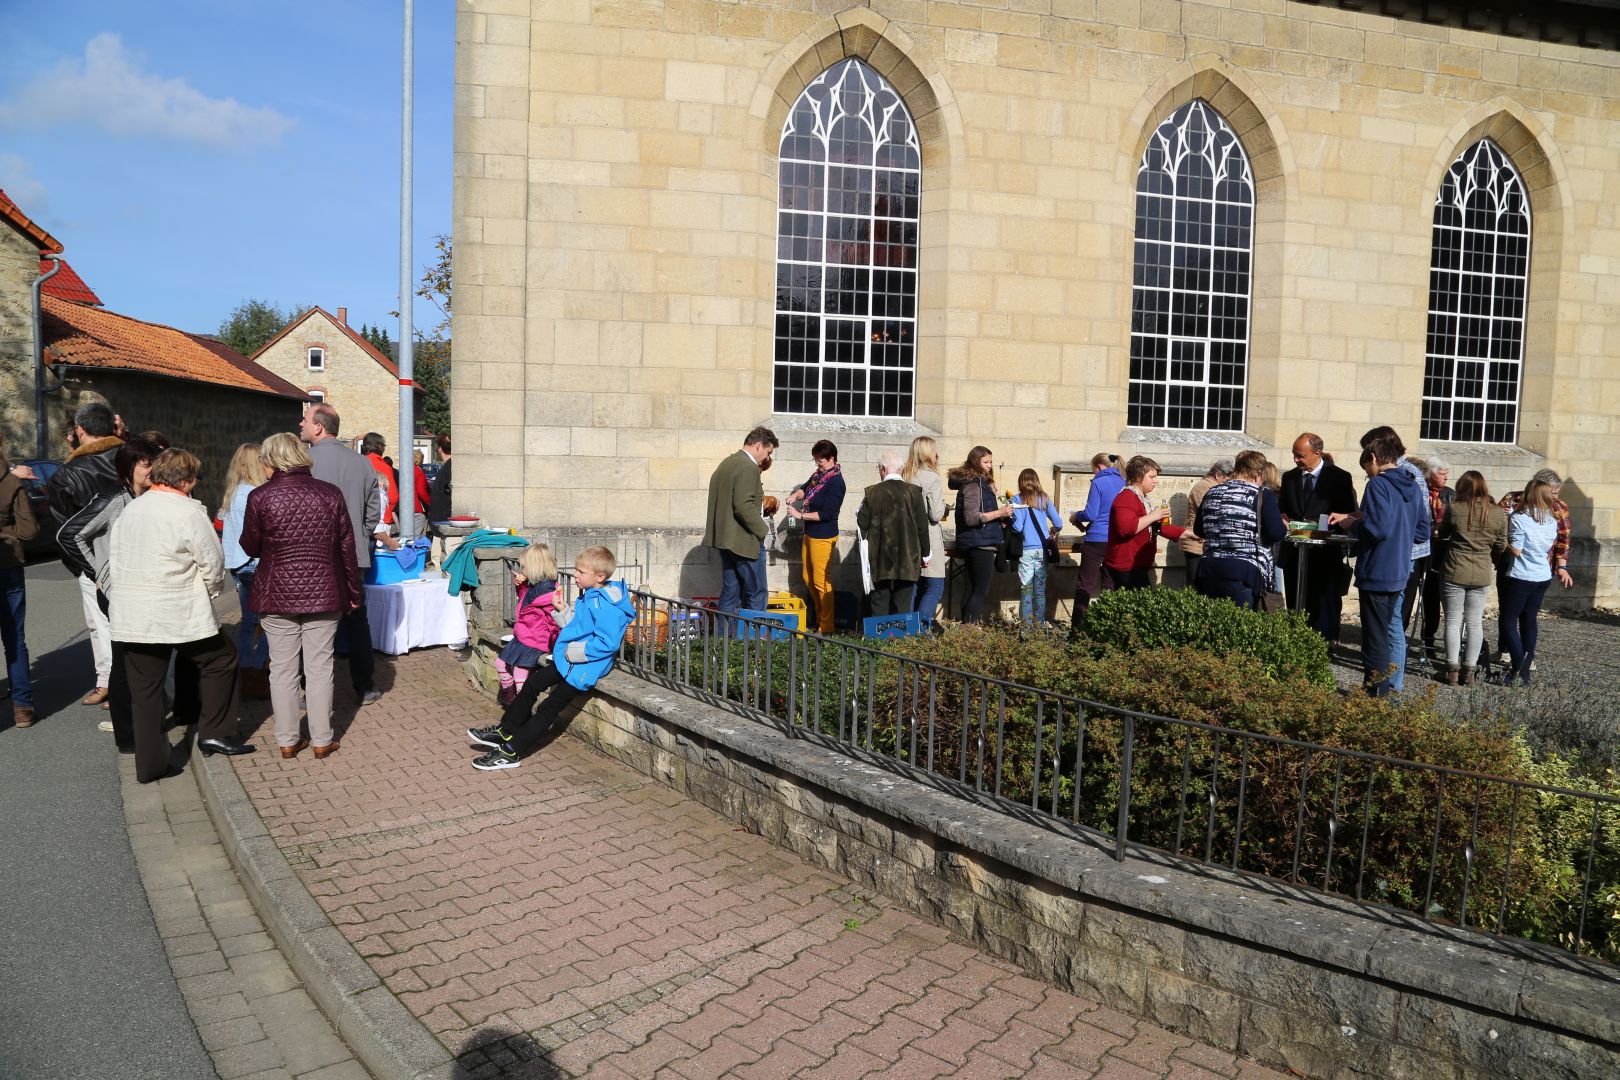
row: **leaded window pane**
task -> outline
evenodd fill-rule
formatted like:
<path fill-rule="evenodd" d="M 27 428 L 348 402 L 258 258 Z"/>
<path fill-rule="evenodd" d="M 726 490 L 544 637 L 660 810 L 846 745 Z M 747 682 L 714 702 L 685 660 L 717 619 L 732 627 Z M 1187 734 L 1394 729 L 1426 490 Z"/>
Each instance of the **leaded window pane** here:
<path fill-rule="evenodd" d="M 1254 219 L 1254 187 L 1248 159 L 1235 133 L 1218 113 L 1202 100 L 1185 104 L 1151 135 L 1137 174 L 1128 423 L 1133 426 L 1235 431 L 1243 428 L 1249 332 L 1250 273 Z"/>
<path fill-rule="evenodd" d="M 1428 440 L 1509 443 L 1516 441 L 1530 249 L 1530 211 L 1521 178 L 1504 152 L 1488 138 L 1471 146 L 1454 162 L 1440 186 L 1435 203 L 1421 437 Z"/>
<path fill-rule="evenodd" d="M 839 61 L 812 81 L 790 111 L 779 146 L 779 196 L 773 410 L 782 414 L 911 417 L 914 410 L 918 249 L 921 179 L 920 149 L 910 113 L 894 88 L 861 60 Z"/>

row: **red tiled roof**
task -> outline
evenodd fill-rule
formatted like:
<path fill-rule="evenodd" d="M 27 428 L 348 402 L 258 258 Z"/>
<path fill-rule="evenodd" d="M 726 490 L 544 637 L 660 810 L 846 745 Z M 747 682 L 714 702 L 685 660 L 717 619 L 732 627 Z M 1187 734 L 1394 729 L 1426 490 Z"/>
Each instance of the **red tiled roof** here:
<path fill-rule="evenodd" d="M 47 295 L 41 297 L 43 329 L 48 359 L 52 362 L 85 367 L 129 370 L 299 399 L 308 397 L 301 390 L 215 340 Z"/>
<path fill-rule="evenodd" d="M 0 189 L 0 218 L 31 239 L 44 251 L 59 253 L 63 251 L 63 245 L 31 219 Z"/>
<path fill-rule="evenodd" d="M 320 306 L 315 306 L 295 318 L 284 328 L 253 354 L 255 359 L 276 343 L 306 322 L 312 315 L 319 314 L 327 319 L 333 327 L 342 332 L 393 377 L 398 378 L 398 366 L 356 331 Z"/>
<path fill-rule="evenodd" d="M 101 306 L 102 302 L 77 272 L 64 260 L 56 260 L 61 269 L 42 285 L 41 291 L 45 294 L 77 303 Z M 53 264 L 51 260 L 41 258 L 39 271 L 43 274 L 49 272 Z"/>

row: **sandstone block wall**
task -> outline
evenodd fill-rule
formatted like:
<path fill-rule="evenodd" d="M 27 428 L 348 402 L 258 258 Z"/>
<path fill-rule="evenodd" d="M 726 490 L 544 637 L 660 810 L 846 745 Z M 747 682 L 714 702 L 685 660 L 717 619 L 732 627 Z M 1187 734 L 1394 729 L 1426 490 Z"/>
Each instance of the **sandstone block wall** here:
<path fill-rule="evenodd" d="M 35 351 L 32 321 L 31 284 L 39 273 L 38 245 L 8 226 L 0 226 L 0 436 L 4 437 L 7 453 L 15 461 L 35 455 L 34 366 Z"/>
<path fill-rule="evenodd" d="M 1617 535 L 1620 465 L 1609 453 L 1620 393 L 1620 55 L 1281 0 L 1072 0 L 1026 3 L 875 0 L 866 6 L 765 0 L 460 0 L 456 81 L 454 406 L 458 508 L 521 523 L 700 530 L 707 474 L 754 423 L 772 422 L 787 441 L 767 486 L 782 492 L 809 472 L 808 445 L 824 434 L 839 442 L 852 473 L 865 477 L 878 448 L 931 432 L 951 462 L 977 442 L 992 447 L 1002 474 L 1087 459 L 1099 449 L 1149 453 L 1184 474 L 1244 444 L 1282 459 L 1299 430 L 1317 430 L 1344 459 L 1365 427 L 1389 421 L 1415 442 L 1422 389 L 1432 204 L 1443 172 L 1462 150 L 1488 135 L 1509 153 L 1531 192 L 1534 234 L 1519 445 L 1441 445 L 1455 472 L 1478 466 L 1497 489 L 1519 484 L 1544 462 L 1565 472 L 1576 518 L 1579 601 L 1620 597 L 1616 563 L 1601 545 Z M 846 55 L 864 58 L 901 92 L 915 118 L 923 151 L 917 408 L 906 422 L 771 416 L 777 143 L 787 110 L 809 80 Z M 1126 408 L 1135 170 L 1149 132 L 1181 103 L 1207 99 L 1241 135 L 1257 180 L 1257 221 L 1246 429 L 1236 437 L 1127 429 Z"/>
<path fill-rule="evenodd" d="M 257 363 L 304 391 L 321 390 L 340 416 L 340 437 L 349 443 L 374 430 L 386 438 L 389 455 L 399 460 L 395 452 L 399 425 L 398 382 L 321 311 L 316 311 L 253 359 Z M 307 365 L 307 352 L 312 345 L 326 348 L 324 371 L 310 371 Z"/>

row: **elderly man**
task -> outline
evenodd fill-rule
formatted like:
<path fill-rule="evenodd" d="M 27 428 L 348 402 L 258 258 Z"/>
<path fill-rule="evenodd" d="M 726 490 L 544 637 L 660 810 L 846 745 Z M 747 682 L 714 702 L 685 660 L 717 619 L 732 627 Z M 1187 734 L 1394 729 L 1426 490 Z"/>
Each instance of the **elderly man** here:
<path fill-rule="evenodd" d="M 340 416 L 330 405 L 319 402 L 308 409 L 299 429 L 300 439 L 308 445 L 313 478 L 335 485 L 342 494 L 355 535 L 357 564 L 362 572 L 371 564 L 372 539 L 394 546 L 381 522 L 383 504 L 379 494 L 379 474 L 368 461 L 338 440 Z M 361 706 L 372 704 L 383 696 L 373 686 L 374 662 L 365 603 L 340 618 L 340 627 L 348 642 L 350 679 Z"/>
<path fill-rule="evenodd" d="M 121 487 L 116 471 L 115 458 L 122 441 L 116 434 L 117 419 L 109 406 L 100 402 L 91 402 L 80 406 L 74 414 L 74 428 L 67 438 L 71 451 L 65 463 L 55 471 L 47 485 L 47 500 L 58 526 L 66 522 L 100 495 L 111 493 Z M 85 624 L 90 634 L 96 681 L 95 688 L 83 700 L 83 704 L 106 706 L 113 660 L 110 627 L 97 599 L 97 588 L 94 578 L 80 575 L 78 581 Z"/>
<path fill-rule="evenodd" d="M 725 458 L 712 473 L 709 485 L 704 544 L 715 549 L 723 566 L 719 606 L 723 614 L 734 614 L 743 607 L 761 611 L 767 602 L 767 590 L 759 559 L 768 528 L 762 512 L 763 494 L 761 474 L 780 443 L 770 428 L 756 427 L 747 434 L 741 449 Z"/>
<path fill-rule="evenodd" d="M 865 489 L 863 501 L 856 515 L 857 525 L 866 541 L 871 578 L 870 614 L 875 617 L 911 612 L 918 578 L 932 557 L 927 510 L 921 488 L 903 480 L 904 453 L 892 447 L 881 452 L 878 467 L 880 482 Z"/>
<path fill-rule="evenodd" d="M 1320 522 L 1322 515 L 1353 514 L 1358 505 L 1351 473 L 1327 461 L 1321 436 L 1306 431 L 1295 440 L 1291 449 L 1295 466 L 1282 475 L 1279 505 L 1285 520 Z M 1339 639 L 1344 588 L 1348 584 L 1344 566 L 1344 552 L 1337 546 L 1314 547 L 1306 559 L 1306 574 L 1303 582 L 1298 578 L 1299 548 L 1291 543 L 1283 546 L 1284 581 L 1290 608 L 1304 608 L 1311 626 L 1331 644 Z"/>

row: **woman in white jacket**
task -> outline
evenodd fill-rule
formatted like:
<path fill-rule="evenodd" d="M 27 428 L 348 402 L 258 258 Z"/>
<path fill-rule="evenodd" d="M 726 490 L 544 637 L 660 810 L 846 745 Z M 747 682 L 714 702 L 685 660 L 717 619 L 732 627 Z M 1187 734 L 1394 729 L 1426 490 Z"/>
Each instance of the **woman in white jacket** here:
<path fill-rule="evenodd" d="M 171 656 L 177 653 L 195 664 L 201 677 L 198 746 L 203 753 L 242 754 L 254 749 L 238 739 L 234 712 L 237 653 L 228 638 L 221 634 L 211 601 L 223 590 L 225 579 L 222 550 L 201 504 L 189 497 L 198 477 L 199 459 L 181 448 L 162 452 L 152 464 L 149 490 L 129 504 L 113 525 L 109 543 L 110 619 L 113 640 L 122 644 L 131 700 L 137 779 L 144 784 L 170 775 L 169 746 L 163 733 L 164 681 Z"/>

